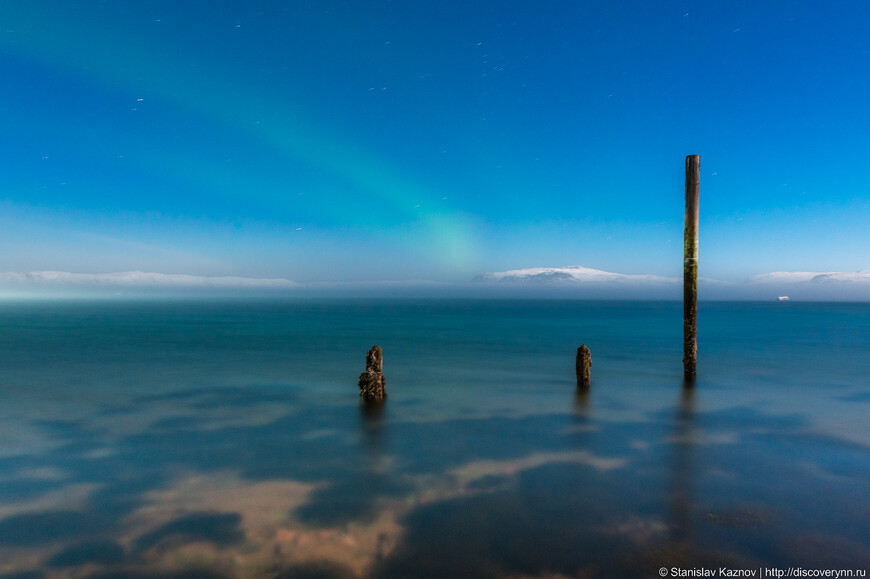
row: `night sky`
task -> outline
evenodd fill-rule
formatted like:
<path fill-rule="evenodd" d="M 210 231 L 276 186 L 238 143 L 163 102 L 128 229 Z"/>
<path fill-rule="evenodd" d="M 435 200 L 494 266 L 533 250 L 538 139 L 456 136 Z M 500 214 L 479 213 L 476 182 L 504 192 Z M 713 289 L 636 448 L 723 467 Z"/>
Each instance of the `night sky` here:
<path fill-rule="evenodd" d="M 701 274 L 731 281 L 770 271 L 852 271 L 870 268 L 870 3 L 862 1 L 496 1 L 492 0 L 226 1 L 0 0 L 0 156 L 0 272 L 54 270 L 83 273 L 129 271 L 286 278 L 302 282 L 405 280 L 464 282 L 482 271 L 579 265 L 627 274 L 681 275 L 684 156 L 701 154 Z"/>

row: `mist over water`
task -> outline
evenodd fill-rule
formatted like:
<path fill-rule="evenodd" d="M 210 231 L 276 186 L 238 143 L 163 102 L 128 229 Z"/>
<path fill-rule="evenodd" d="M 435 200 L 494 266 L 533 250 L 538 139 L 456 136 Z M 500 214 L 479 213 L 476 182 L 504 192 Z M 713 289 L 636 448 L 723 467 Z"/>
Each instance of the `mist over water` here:
<path fill-rule="evenodd" d="M 261 300 L 40 302 L 3 304 L 0 316 L 0 576 L 161 577 L 437 577 L 651 576 L 664 566 L 860 568 L 870 554 L 869 434 L 865 420 L 870 404 L 870 304 L 701 302 L 699 313 L 699 378 L 693 390 L 682 384 L 682 308 L 679 302 L 610 302 L 551 300 Z M 362 405 L 356 384 L 368 348 L 382 346 L 388 398 L 381 406 Z M 592 390 L 577 395 L 573 356 L 583 342 L 592 350 Z"/>
<path fill-rule="evenodd" d="M 281 278 L 217 277 L 137 272 L 123 272 L 103 274 L 76 274 L 65 272 L 0 273 L 0 297 L 3 301 L 64 300 L 110 300 L 128 302 L 132 300 L 269 300 L 376 299 L 551 300 L 573 300 L 670 301 L 682 299 L 682 278 L 597 272 L 602 275 L 573 278 L 563 272 L 578 268 L 536 268 L 518 271 L 520 275 L 503 272 L 478 275 L 469 282 L 418 280 L 347 281 L 339 282 L 318 281 L 303 283 Z M 701 276 L 698 281 L 700 295 L 707 301 L 774 301 L 782 295 L 797 301 L 870 302 L 870 279 L 867 272 L 837 272 L 824 274 L 779 272 L 755 277 L 747 280 L 723 280 Z M 546 270 L 544 274 L 525 275 L 540 269 Z"/>

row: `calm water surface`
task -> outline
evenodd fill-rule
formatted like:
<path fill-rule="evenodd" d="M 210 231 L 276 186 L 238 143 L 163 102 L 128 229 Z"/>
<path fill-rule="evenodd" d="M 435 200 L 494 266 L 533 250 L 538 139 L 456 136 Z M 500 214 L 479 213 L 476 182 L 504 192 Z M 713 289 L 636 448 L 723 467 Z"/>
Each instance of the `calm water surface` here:
<path fill-rule="evenodd" d="M 554 301 L 310 301 L 5 303 L 0 311 L 0 577 L 652 577 L 663 567 L 867 569 L 870 556 L 870 304 L 702 303 L 699 315 L 699 377 L 694 390 L 682 388 L 682 304 Z M 384 406 L 361 405 L 356 382 L 370 346 L 383 346 L 389 398 Z M 583 342 L 593 351 L 593 387 L 586 397 L 575 394 L 574 355 Z"/>

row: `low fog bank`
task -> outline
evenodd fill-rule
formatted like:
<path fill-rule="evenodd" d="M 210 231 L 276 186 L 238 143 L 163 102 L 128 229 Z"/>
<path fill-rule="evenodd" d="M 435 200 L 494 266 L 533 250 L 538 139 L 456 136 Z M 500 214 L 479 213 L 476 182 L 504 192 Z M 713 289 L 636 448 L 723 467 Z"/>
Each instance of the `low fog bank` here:
<path fill-rule="evenodd" d="M 38 286 L 18 287 L 0 286 L 0 300 L 91 300 L 168 299 L 453 299 L 555 299 L 665 301 L 682 299 L 682 285 L 643 287 L 628 287 L 616 285 L 526 286 L 467 284 L 349 284 L 303 285 L 294 288 L 278 289 L 180 287 L 140 287 L 132 286 L 121 288 L 97 286 L 86 287 L 57 285 L 52 287 Z M 788 296 L 790 301 L 835 301 L 870 302 L 870 288 L 853 286 L 819 287 L 808 285 L 781 285 L 760 287 L 745 283 L 699 282 L 699 301 L 775 301 L 781 296 Z"/>
<path fill-rule="evenodd" d="M 444 283 L 425 280 L 406 280 L 358 283 L 300 283 L 281 278 L 212 277 L 134 272 L 99 274 L 80 274 L 56 272 L 0 273 L 0 299 L 11 300 L 46 299 L 231 299 L 240 298 L 277 299 L 387 298 L 484 299 L 677 300 L 682 299 L 682 280 L 677 278 L 618 274 L 573 266 L 566 268 L 540 268 L 483 274 L 466 283 Z M 777 272 L 754 277 L 744 282 L 727 282 L 703 277 L 699 279 L 699 299 L 722 301 L 736 300 L 775 301 L 784 295 L 791 301 L 851 301 L 870 302 L 870 270 L 852 273 Z"/>

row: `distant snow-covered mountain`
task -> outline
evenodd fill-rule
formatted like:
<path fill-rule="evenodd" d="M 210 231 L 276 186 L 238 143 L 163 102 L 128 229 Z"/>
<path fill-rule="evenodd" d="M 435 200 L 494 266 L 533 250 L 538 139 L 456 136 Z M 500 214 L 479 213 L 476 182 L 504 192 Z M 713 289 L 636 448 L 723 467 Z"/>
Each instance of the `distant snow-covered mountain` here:
<path fill-rule="evenodd" d="M 748 281 L 753 284 L 832 284 L 830 283 L 866 284 L 870 285 L 870 270 L 863 270 L 855 272 L 789 272 L 781 271 L 758 275 Z"/>
<path fill-rule="evenodd" d="M 681 299 L 682 278 L 653 275 L 624 274 L 579 266 L 529 268 L 484 273 L 475 277 L 470 284 L 421 280 L 381 281 L 308 282 L 303 284 L 284 278 L 259 278 L 228 276 L 205 276 L 134 271 L 107 273 L 75 273 L 58 271 L 0 272 L 0 297 L 25 297 L 164 296 L 240 296 L 285 295 L 289 292 L 296 296 L 433 296 L 568 296 L 589 299 Z M 759 275 L 741 282 L 699 278 L 700 293 L 704 300 L 774 299 L 786 295 L 798 300 L 829 300 L 870 301 L 870 269 L 853 272 L 794 272 L 780 271 Z"/>
<path fill-rule="evenodd" d="M 633 275 L 616 273 L 579 266 L 567 266 L 552 268 L 530 268 L 496 272 L 484 273 L 475 277 L 472 281 L 476 283 L 487 282 L 533 284 L 575 283 L 592 284 L 645 284 L 668 285 L 678 283 L 679 279 L 652 275 Z"/>

